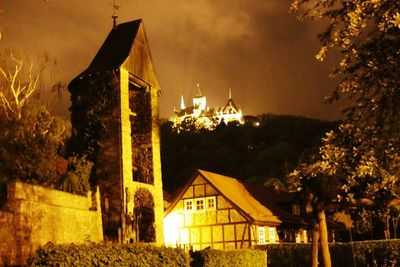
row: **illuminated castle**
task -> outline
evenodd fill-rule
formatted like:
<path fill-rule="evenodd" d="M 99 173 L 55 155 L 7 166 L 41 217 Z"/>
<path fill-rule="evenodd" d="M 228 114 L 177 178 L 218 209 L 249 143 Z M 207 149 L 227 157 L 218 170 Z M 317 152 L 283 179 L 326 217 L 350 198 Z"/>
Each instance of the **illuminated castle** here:
<path fill-rule="evenodd" d="M 197 95 L 193 99 L 193 105 L 188 107 L 185 106 L 184 99 L 181 95 L 181 101 L 180 110 L 174 110 L 174 114 L 170 120 L 173 124 L 174 128 L 178 130 L 185 128 L 185 125 L 189 124 L 194 125 L 196 129 L 206 129 L 213 130 L 218 124 L 223 123 L 227 124 L 233 122 L 235 122 L 239 124 L 243 124 L 242 111 L 239 105 L 234 102 L 232 98 L 231 90 L 229 88 L 229 95 L 227 104 L 224 106 L 211 109 L 206 105 L 206 97 L 202 95 L 200 89 L 199 84 L 197 84 L 198 91 Z"/>

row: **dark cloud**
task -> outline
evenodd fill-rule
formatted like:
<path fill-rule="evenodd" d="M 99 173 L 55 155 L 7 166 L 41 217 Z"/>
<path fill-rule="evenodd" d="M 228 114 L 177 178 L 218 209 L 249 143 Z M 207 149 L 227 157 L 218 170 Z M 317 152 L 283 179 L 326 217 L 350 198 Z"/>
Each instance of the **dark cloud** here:
<path fill-rule="evenodd" d="M 171 115 L 174 106 L 179 106 L 180 95 L 183 94 L 188 103 L 196 92 L 196 84 L 200 83 L 203 94 L 207 96 L 210 107 L 223 105 L 227 99 L 228 88 L 232 88 L 233 96 L 247 114 L 271 113 L 300 115 L 319 118 L 334 119 L 339 117 L 339 107 L 322 105 L 322 99 L 333 86 L 333 82 L 328 80 L 329 65 L 319 63 L 313 58 L 318 49 L 317 34 L 323 27 L 309 22 L 299 22 L 293 14 L 289 14 L 289 0 L 184 0 L 148 0 L 144 1 L 132 0 L 116 0 L 121 7 L 118 12 L 120 22 L 143 18 L 150 44 L 156 69 L 163 89 L 163 96 L 160 100 L 161 116 L 166 117 Z M 47 51 L 58 59 L 59 79 L 68 82 L 87 67 L 111 28 L 112 0 L 17 0 L 2 0 L 4 37 L 0 43 L 1 47 L 12 47 L 32 53 Z"/>

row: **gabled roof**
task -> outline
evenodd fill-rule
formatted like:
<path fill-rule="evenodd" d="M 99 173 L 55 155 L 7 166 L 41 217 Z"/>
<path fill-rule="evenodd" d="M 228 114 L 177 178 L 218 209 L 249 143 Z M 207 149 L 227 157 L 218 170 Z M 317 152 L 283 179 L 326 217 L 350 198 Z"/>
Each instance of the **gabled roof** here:
<path fill-rule="evenodd" d="M 197 170 L 196 174 L 186 184 L 175 198 L 173 202 L 165 213 L 167 214 L 171 211 L 198 175 L 200 175 L 211 184 L 227 199 L 252 221 L 259 224 L 273 224 L 277 225 L 282 222 L 269 208 L 255 199 L 251 193 L 242 182 L 234 178 L 201 170 Z"/>
<path fill-rule="evenodd" d="M 284 209 L 280 204 L 285 204 L 289 203 L 290 205 L 296 203 L 296 193 L 278 192 L 264 186 L 243 182 L 242 182 L 246 188 L 254 198 L 265 206 L 267 206 L 284 224 L 295 225 L 304 225 L 309 222 L 304 221 L 305 218 L 292 215 L 292 213 Z"/>
<path fill-rule="evenodd" d="M 119 24 L 112 29 L 91 63 L 86 70 L 85 70 L 74 79 L 73 79 L 69 85 L 69 90 L 73 91 L 75 86 L 75 82 L 82 79 L 93 75 L 97 75 L 123 68 L 128 71 L 131 77 L 141 81 L 153 88 L 155 88 L 161 95 L 161 88 L 155 71 L 150 49 L 142 20 L 138 19 L 130 22 Z"/>
<path fill-rule="evenodd" d="M 131 51 L 132 47 L 142 21 L 143 20 L 139 19 L 130 22 L 119 24 L 111 30 L 106 39 L 89 66 L 86 70 L 81 73 L 78 77 L 83 76 L 89 74 L 112 70 L 118 68 L 122 65 L 129 55 Z"/>

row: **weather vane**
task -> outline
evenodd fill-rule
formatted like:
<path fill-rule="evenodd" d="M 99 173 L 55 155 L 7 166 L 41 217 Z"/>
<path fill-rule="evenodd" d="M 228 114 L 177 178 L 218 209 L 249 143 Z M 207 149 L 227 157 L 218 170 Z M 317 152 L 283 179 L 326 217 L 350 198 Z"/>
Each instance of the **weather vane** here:
<path fill-rule="evenodd" d="M 115 0 L 113 0 L 113 13 L 112 17 L 113 21 L 113 28 L 116 28 L 117 22 L 116 24 L 116 20 L 118 16 L 116 13 L 116 12 L 119 8 L 121 6 L 116 5 Z"/>

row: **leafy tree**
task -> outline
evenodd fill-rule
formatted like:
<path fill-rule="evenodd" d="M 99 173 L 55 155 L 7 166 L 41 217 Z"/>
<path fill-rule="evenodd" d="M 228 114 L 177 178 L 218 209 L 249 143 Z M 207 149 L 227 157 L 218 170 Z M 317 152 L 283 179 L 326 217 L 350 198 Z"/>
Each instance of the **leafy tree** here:
<path fill-rule="evenodd" d="M 325 60 L 328 51 L 334 49 L 340 53 L 340 61 L 331 75 L 342 78 L 340 83 L 326 99 L 327 103 L 336 100 L 342 95 L 347 95 L 350 100 L 350 106 L 345 110 L 346 120 L 337 135 L 332 134 L 320 153 L 320 159 L 313 163 L 301 167 L 302 171 L 312 169 L 314 164 L 323 163 L 329 158 L 329 166 L 335 170 L 335 177 L 329 176 L 332 180 L 340 178 L 338 186 L 342 191 L 342 200 L 354 200 L 366 196 L 380 207 L 387 207 L 387 203 L 398 194 L 398 155 L 400 123 L 399 119 L 400 109 L 400 6 L 396 1 L 386 0 L 292 0 L 292 10 L 300 12 L 300 16 L 315 19 L 326 19 L 328 24 L 326 30 L 318 36 L 322 46 L 316 58 L 321 61 Z M 329 154 L 328 144 L 342 152 L 339 154 Z M 310 171 L 306 176 L 298 176 L 299 180 L 308 180 L 307 176 L 317 177 Z M 329 170 L 320 165 L 318 172 L 329 175 Z M 324 257 L 325 266 L 330 266 L 330 259 Z"/>
<path fill-rule="evenodd" d="M 28 182 L 46 185 L 54 185 L 58 177 L 62 175 L 64 171 L 58 167 L 64 159 L 61 156 L 65 138 L 69 135 L 68 129 L 70 125 L 61 119 L 52 117 L 45 107 L 32 102 L 27 105 L 25 109 L 22 110 L 20 118 L 8 118 L 2 114 L 0 119 L 2 127 L 0 134 L 0 179 L 4 182 L 15 179 L 20 179 Z"/>
<path fill-rule="evenodd" d="M 36 65 L 28 62 L 26 58 L 9 51 L 1 54 L 0 71 L 0 165 L 0 183 L 4 184 L 11 180 L 18 179 L 31 183 L 60 188 L 61 181 L 78 175 L 80 182 L 84 184 L 84 173 L 82 169 L 92 167 L 83 159 L 71 158 L 72 163 L 68 165 L 67 161 L 64 157 L 65 153 L 65 144 L 70 135 L 71 126 L 67 120 L 51 115 L 45 105 L 41 104 L 37 96 L 39 80 L 46 66 L 47 58 L 43 59 L 43 64 Z M 82 195 L 89 188 L 82 186 L 77 190 L 71 190 Z"/>
<path fill-rule="evenodd" d="M 328 236 L 326 218 L 326 212 L 330 207 L 340 190 L 341 176 L 340 178 L 342 164 L 336 164 L 341 161 L 343 156 L 344 150 L 340 147 L 332 145 L 332 141 L 335 137 L 334 133 L 330 132 L 324 140 L 324 142 L 320 149 L 318 156 L 312 160 L 309 164 L 304 163 L 289 175 L 289 182 L 295 187 L 298 192 L 301 192 L 302 198 L 306 200 L 306 205 L 312 208 L 314 216 L 313 239 L 313 266 L 318 266 L 318 242 L 320 242 L 324 261 L 324 266 L 331 266 L 328 244 Z"/>
<path fill-rule="evenodd" d="M 321 48 L 316 58 L 321 61 L 325 60 L 328 50 L 333 49 L 340 51 L 340 62 L 332 74 L 341 77 L 342 81 L 327 99 L 327 101 L 338 99 L 341 94 L 348 95 L 352 102 L 346 111 L 349 121 L 361 127 L 368 125 L 376 126 L 384 129 L 399 130 L 400 100 L 400 51 L 400 6 L 397 1 L 387 0 L 292 0 L 292 10 L 301 12 L 301 17 L 310 17 L 314 19 L 324 19 L 328 21 L 328 25 L 325 31 L 319 35 Z"/>
<path fill-rule="evenodd" d="M 318 156 L 313 158 L 310 162 L 301 164 L 290 176 L 291 181 L 307 201 L 308 205 L 312 206 L 315 215 L 315 220 L 318 225 L 315 229 L 320 236 L 323 247 L 324 264 L 329 264 L 328 251 L 326 239 L 325 241 L 326 221 L 319 214 L 338 209 L 345 209 L 352 206 L 352 213 L 361 217 L 364 221 L 371 220 L 370 214 L 366 217 L 365 209 L 372 209 L 382 219 L 385 226 L 384 235 L 390 237 L 389 221 L 395 210 L 392 203 L 400 194 L 400 182 L 398 178 L 400 174 L 400 154 L 396 146 L 390 140 L 383 146 L 376 131 L 371 128 L 366 128 L 362 131 L 351 124 L 342 124 L 337 133 L 329 132 L 323 140 L 323 144 L 320 148 Z M 314 246 L 318 240 L 313 240 Z M 312 257 L 316 260 L 317 254 Z"/>
<path fill-rule="evenodd" d="M 93 163 L 87 160 L 85 156 L 80 157 L 76 156 L 72 156 L 68 158 L 68 170 L 66 174 L 62 177 L 60 188 L 64 191 L 83 195 L 87 193 L 90 189 L 89 179 Z"/>

